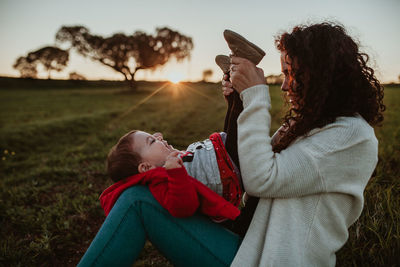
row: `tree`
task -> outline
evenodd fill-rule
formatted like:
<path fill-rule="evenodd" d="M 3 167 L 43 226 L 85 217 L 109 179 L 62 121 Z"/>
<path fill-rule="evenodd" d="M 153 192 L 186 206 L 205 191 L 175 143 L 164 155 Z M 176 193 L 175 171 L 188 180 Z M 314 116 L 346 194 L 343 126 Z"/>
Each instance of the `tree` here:
<path fill-rule="evenodd" d="M 190 57 L 190 53 L 193 48 L 192 38 L 181 34 L 168 28 L 157 28 L 155 36 L 149 35 L 141 31 L 137 31 L 133 34 L 128 36 L 122 33 L 117 33 L 109 37 L 105 38 L 101 36 L 91 34 L 87 28 L 83 26 L 64 26 L 56 33 L 56 41 L 60 43 L 67 43 L 80 54 L 111 68 L 123 75 L 126 81 L 129 81 L 131 88 L 136 88 L 135 75 L 139 69 L 154 69 L 164 64 L 173 57 L 180 61 L 187 57 Z"/>
<path fill-rule="evenodd" d="M 269 84 L 282 84 L 284 79 L 284 75 L 282 74 L 278 74 L 280 75 L 270 75 L 266 77 L 266 82 Z"/>
<path fill-rule="evenodd" d="M 203 71 L 203 81 L 205 81 L 212 76 L 213 72 L 211 69 L 207 69 Z"/>
<path fill-rule="evenodd" d="M 69 79 L 72 80 L 86 80 L 86 78 L 82 75 L 76 72 L 70 72 L 69 75 Z"/>
<path fill-rule="evenodd" d="M 69 52 L 56 47 L 48 46 L 35 51 L 31 52 L 30 51 L 26 57 L 19 57 L 13 67 L 21 72 L 21 77 L 26 77 L 37 78 L 37 67 L 41 64 L 48 73 L 48 78 L 50 79 L 52 70 L 59 71 L 63 70 L 66 66 L 69 59 Z"/>
<path fill-rule="evenodd" d="M 21 55 L 16 61 L 13 66 L 13 68 L 17 69 L 20 73 L 21 78 L 37 78 L 37 69 L 36 62 L 29 62 L 28 58 L 26 57 L 22 57 Z"/>

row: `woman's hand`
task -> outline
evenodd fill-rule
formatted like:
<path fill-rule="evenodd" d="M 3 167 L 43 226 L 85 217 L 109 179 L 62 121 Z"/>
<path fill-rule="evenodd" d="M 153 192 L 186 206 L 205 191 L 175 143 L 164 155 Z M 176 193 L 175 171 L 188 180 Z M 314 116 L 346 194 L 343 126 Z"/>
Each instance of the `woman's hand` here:
<path fill-rule="evenodd" d="M 229 96 L 234 90 L 232 85 L 230 81 L 229 80 L 229 76 L 226 74 L 224 74 L 222 84 L 223 88 L 222 86 L 223 95 L 225 96 Z"/>
<path fill-rule="evenodd" d="M 231 58 L 230 77 L 230 81 L 229 86 L 227 85 L 224 87 L 227 87 L 226 92 L 228 88 L 233 88 L 239 93 L 248 88 L 260 84 L 266 84 L 264 73 L 262 69 L 257 67 L 250 61 L 244 58 L 236 57 L 232 56 Z"/>
<path fill-rule="evenodd" d="M 180 152 L 178 151 L 173 151 L 168 155 L 165 163 L 163 167 L 168 170 L 169 169 L 179 168 L 183 166 L 183 162 L 181 158 L 179 157 L 178 156 Z"/>

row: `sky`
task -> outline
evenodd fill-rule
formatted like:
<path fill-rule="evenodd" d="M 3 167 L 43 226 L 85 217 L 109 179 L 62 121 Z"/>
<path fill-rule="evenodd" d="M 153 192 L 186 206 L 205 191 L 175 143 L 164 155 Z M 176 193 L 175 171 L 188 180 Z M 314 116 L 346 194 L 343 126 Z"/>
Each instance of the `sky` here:
<path fill-rule="evenodd" d="M 361 44 L 361 50 L 371 56 L 370 64 L 376 71 L 376 76 L 383 82 L 398 82 L 400 73 L 400 0 L 288 0 L 284 1 L 204 0 L 91 0 L 0 0 L 0 76 L 18 77 L 20 73 L 11 67 L 17 58 L 45 46 L 55 44 L 55 34 L 63 26 L 83 25 L 89 29 L 91 33 L 106 37 L 118 32 L 131 34 L 138 30 L 144 31 L 149 34 L 154 34 L 156 28 L 166 26 L 193 38 L 194 46 L 190 59 L 179 62 L 172 61 L 154 71 L 138 71 L 136 78 L 150 80 L 182 79 L 189 81 L 201 80 L 203 71 L 208 68 L 213 70 L 212 80 L 219 81 L 223 75 L 214 62 L 215 55 L 230 53 L 223 37 L 223 30 L 230 29 L 237 32 L 266 51 L 266 55 L 259 65 L 267 75 L 280 73 L 279 53 L 274 46 L 274 37 L 284 31 L 289 31 L 298 24 L 318 23 L 327 20 L 342 23 L 350 34 Z M 90 79 L 104 79 L 121 80 L 124 76 L 107 67 L 72 52 L 68 66 L 62 73 L 52 73 L 52 78 L 67 78 L 69 73 L 75 71 Z M 46 78 L 47 73 L 43 73 L 39 77 Z"/>

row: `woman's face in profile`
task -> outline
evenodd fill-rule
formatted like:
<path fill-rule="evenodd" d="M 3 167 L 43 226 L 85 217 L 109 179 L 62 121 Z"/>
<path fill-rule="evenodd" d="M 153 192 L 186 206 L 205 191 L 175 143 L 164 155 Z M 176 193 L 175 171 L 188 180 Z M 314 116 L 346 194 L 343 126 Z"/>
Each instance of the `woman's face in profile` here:
<path fill-rule="evenodd" d="M 282 91 L 286 92 L 286 95 L 288 99 L 288 101 L 295 109 L 297 105 L 295 101 L 295 95 L 290 88 L 290 82 L 291 64 L 291 60 L 288 56 L 287 58 L 287 54 L 285 51 L 281 52 L 281 68 L 282 72 L 284 75 L 284 79 L 281 88 Z M 293 84 L 295 87 L 296 83 L 294 80 Z"/>

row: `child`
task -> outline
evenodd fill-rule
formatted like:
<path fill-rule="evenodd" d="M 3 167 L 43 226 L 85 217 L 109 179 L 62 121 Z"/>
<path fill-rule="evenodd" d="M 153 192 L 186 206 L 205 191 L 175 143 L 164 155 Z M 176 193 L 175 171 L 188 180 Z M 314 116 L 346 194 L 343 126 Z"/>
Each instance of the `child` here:
<path fill-rule="evenodd" d="M 242 194 L 238 173 L 226 152 L 223 143 L 223 134 L 213 133 L 209 139 L 190 145 L 186 151 L 175 150 L 163 137 L 161 133 L 151 134 L 141 131 L 131 131 L 123 136 L 111 150 L 107 159 L 107 170 L 109 175 L 119 185 L 107 190 L 101 195 L 101 203 L 107 214 L 111 208 L 110 193 L 115 196 L 115 189 L 126 185 L 128 180 L 130 184 L 144 184 L 148 185 L 154 196 L 173 216 L 182 217 L 190 216 L 200 207 L 204 213 L 210 216 L 216 221 L 221 221 L 227 218 L 234 219 L 239 215 L 238 208 Z M 216 211 L 204 210 L 204 204 L 208 207 L 221 207 Z M 207 186 L 224 197 L 224 199 L 207 188 L 203 184 Z M 196 177 L 199 181 L 194 180 L 191 176 Z"/>
<path fill-rule="evenodd" d="M 240 187 L 240 176 L 238 168 L 232 161 L 225 149 L 224 144 L 226 133 L 213 133 L 208 140 L 193 143 L 187 147 L 186 151 L 182 151 L 175 155 L 179 158 L 180 165 L 175 164 L 175 168 L 184 166 L 190 176 L 194 177 L 201 182 L 220 195 L 237 206 L 239 201 Z M 169 155 L 174 152 L 178 152 L 164 139 L 161 133 L 150 134 L 142 131 L 131 131 L 122 137 L 116 145 L 111 149 L 107 159 L 107 170 L 109 175 L 114 181 L 118 181 L 129 176 L 147 171 L 157 167 L 165 167 Z M 228 184 L 235 183 L 234 187 L 228 189 Z M 228 179 L 233 179 L 233 181 L 228 181 Z"/>
<path fill-rule="evenodd" d="M 228 105 L 228 110 L 225 120 L 225 133 L 214 133 L 206 140 L 192 144 L 183 152 L 177 151 L 164 140 L 161 132 L 152 135 L 141 131 L 132 131 L 123 136 L 110 152 L 107 161 L 107 169 L 110 176 L 116 183 L 105 191 L 101 197 L 101 203 L 107 215 L 118 197 L 126 187 L 136 184 L 144 184 L 149 185 L 150 190 L 159 203 L 174 216 L 181 217 L 190 216 L 200 207 L 201 211 L 217 221 L 222 221 L 226 219 L 235 219 L 239 214 L 237 207 L 239 206 L 242 193 L 237 152 L 237 127 L 236 120 L 242 109 L 242 103 L 237 93 L 227 97 Z M 255 46 L 236 33 L 225 30 L 224 35 L 232 52 L 236 55 L 246 57 L 257 64 L 265 54 L 261 49 L 262 53 L 253 50 Z M 215 59 L 218 65 L 222 68 L 225 74 L 229 76 L 227 57 L 224 58 L 224 64 L 220 64 L 221 55 Z M 216 194 L 206 188 L 203 184 L 213 190 Z M 191 177 L 195 177 L 197 181 Z"/>

